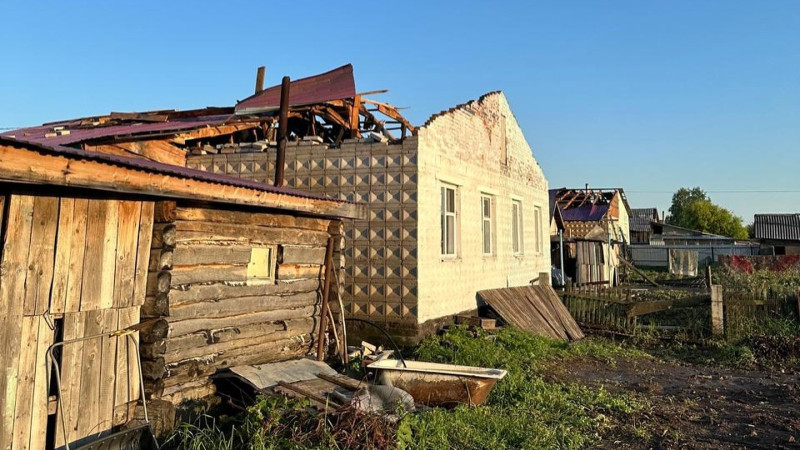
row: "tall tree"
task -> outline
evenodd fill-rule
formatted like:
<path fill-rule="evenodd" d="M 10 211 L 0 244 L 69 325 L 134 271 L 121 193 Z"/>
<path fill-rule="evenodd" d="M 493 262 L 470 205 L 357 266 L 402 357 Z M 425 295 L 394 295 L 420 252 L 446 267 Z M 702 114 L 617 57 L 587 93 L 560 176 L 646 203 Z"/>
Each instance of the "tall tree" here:
<path fill-rule="evenodd" d="M 693 202 L 701 200 L 710 201 L 705 191 L 698 187 L 692 188 L 681 188 L 673 194 L 671 207 L 669 208 L 670 214 L 666 221 L 668 224 L 686 227 L 687 218 L 685 216 L 685 211 Z"/>

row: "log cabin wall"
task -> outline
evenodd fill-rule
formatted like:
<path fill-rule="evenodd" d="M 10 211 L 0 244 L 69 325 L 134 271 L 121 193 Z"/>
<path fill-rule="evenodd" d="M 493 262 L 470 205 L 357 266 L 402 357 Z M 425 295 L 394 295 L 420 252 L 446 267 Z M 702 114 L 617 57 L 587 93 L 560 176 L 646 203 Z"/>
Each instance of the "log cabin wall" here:
<path fill-rule="evenodd" d="M 0 205 L 2 209 L 2 269 L 0 273 L 0 435 L 0 449 L 37 449 L 64 444 L 64 424 L 71 442 L 106 431 L 129 420 L 139 396 L 138 363 L 133 346 L 126 338 L 104 337 L 66 345 L 53 355 L 61 367 L 62 397 L 57 409 L 55 385 L 48 386 L 51 370 L 46 361 L 47 350 L 53 343 L 122 329 L 138 323 L 140 306 L 144 302 L 153 216 L 153 202 L 131 199 L 87 197 L 63 188 L 57 196 L 15 191 L 13 186 L 0 184 Z"/>
<path fill-rule="evenodd" d="M 151 396 L 176 403 L 204 397 L 215 392 L 209 376 L 221 369 L 244 364 L 256 364 L 296 358 L 314 351 L 320 308 L 322 267 L 328 235 L 337 233 L 341 224 L 338 220 L 304 217 L 281 211 L 269 213 L 243 209 L 224 209 L 178 201 L 156 203 L 154 232 L 143 316 L 154 319 L 143 332 L 143 367 L 145 371 L 145 386 Z"/>

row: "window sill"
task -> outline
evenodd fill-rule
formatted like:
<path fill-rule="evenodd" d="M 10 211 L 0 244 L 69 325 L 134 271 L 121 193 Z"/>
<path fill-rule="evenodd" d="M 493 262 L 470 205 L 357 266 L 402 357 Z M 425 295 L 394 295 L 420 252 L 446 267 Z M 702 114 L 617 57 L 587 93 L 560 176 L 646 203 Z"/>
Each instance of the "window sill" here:
<path fill-rule="evenodd" d="M 457 256 L 441 256 L 440 258 L 440 262 L 460 262 L 462 261 L 461 257 Z"/>

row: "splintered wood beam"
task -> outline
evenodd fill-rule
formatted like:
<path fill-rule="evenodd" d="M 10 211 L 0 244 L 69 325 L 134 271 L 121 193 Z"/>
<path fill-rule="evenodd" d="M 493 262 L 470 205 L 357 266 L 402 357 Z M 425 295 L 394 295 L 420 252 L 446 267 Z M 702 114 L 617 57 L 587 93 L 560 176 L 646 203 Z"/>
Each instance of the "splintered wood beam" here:
<path fill-rule="evenodd" d="M 138 169 L 107 161 L 101 162 L 70 155 L 59 154 L 43 149 L 31 148 L 21 144 L 0 144 L 0 181 L 61 186 L 92 189 L 115 192 L 158 196 L 162 198 L 176 198 L 289 210 L 326 216 L 363 219 L 366 215 L 365 205 L 314 198 L 310 198 L 227 184 Z"/>
<path fill-rule="evenodd" d="M 394 106 L 388 104 L 367 99 L 363 99 L 364 103 L 368 103 L 376 106 L 379 112 L 401 123 L 409 131 L 414 135 L 416 134 L 416 130 L 414 126 L 409 123 L 397 110 Z"/>
<path fill-rule="evenodd" d="M 365 91 L 367 92 L 358 93 L 357 95 L 361 96 L 379 94 L 387 93 L 390 91 L 387 89 L 380 89 L 382 90 Z"/>
<path fill-rule="evenodd" d="M 176 144 L 185 145 L 188 140 L 214 137 L 229 134 L 240 131 L 255 128 L 260 126 L 260 124 L 257 120 L 252 122 L 244 122 L 233 124 L 215 126 L 211 126 L 185 132 L 178 133 L 169 141 Z"/>
<path fill-rule="evenodd" d="M 265 67 L 266 66 L 261 66 L 257 69 L 257 73 L 255 89 L 255 94 L 257 94 L 262 91 L 264 90 Z"/>
<path fill-rule="evenodd" d="M 357 94 L 353 100 L 353 103 L 350 109 L 349 126 L 350 124 L 350 138 L 360 138 L 359 123 L 359 114 L 362 105 L 360 96 Z"/>

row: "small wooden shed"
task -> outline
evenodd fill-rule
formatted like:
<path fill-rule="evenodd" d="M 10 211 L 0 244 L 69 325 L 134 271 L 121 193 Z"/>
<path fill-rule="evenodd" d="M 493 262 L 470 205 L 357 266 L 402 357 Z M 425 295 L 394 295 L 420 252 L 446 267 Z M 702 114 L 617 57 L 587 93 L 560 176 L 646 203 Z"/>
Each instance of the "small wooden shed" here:
<path fill-rule="evenodd" d="M 322 257 L 319 250 L 343 217 L 362 217 L 361 206 L 260 184 L 159 163 L 63 147 L 28 143 L 0 137 L 0 390 L 0 450 L 53 448 L 76 442 L 94 437 L 130 420 L 139 397 L 138 364 L 150 375 L 145 388 L 157 395 L 164 394 L 166 374 L 177 380 L 185 355 L 214 362 L 190 372 L 196 381 L 188 386 L 198 395 L 204 385 L 196 380 L 229 363 L 258 362 L 292 357 L 309 350 L 302 342 L 291 346 L 284 337 L 312 335 L 320 309 L 316 306 Z M 136 359 L 131 340 L 110 334 L 117 330 L 140 327 L 147 321 L 142 344 L 143 364 Z M 46 353 L 53 344 L 86 337 L 85 341 L 65 345 L 52 354 L 61 368 L 61 402 Z M 230 343 L 229 334 L 253 343 L 251 351 Z M 157 378 L 158 366 L 166 370 Z M 263 338 L 271 332 L 277 339 Z"/>

